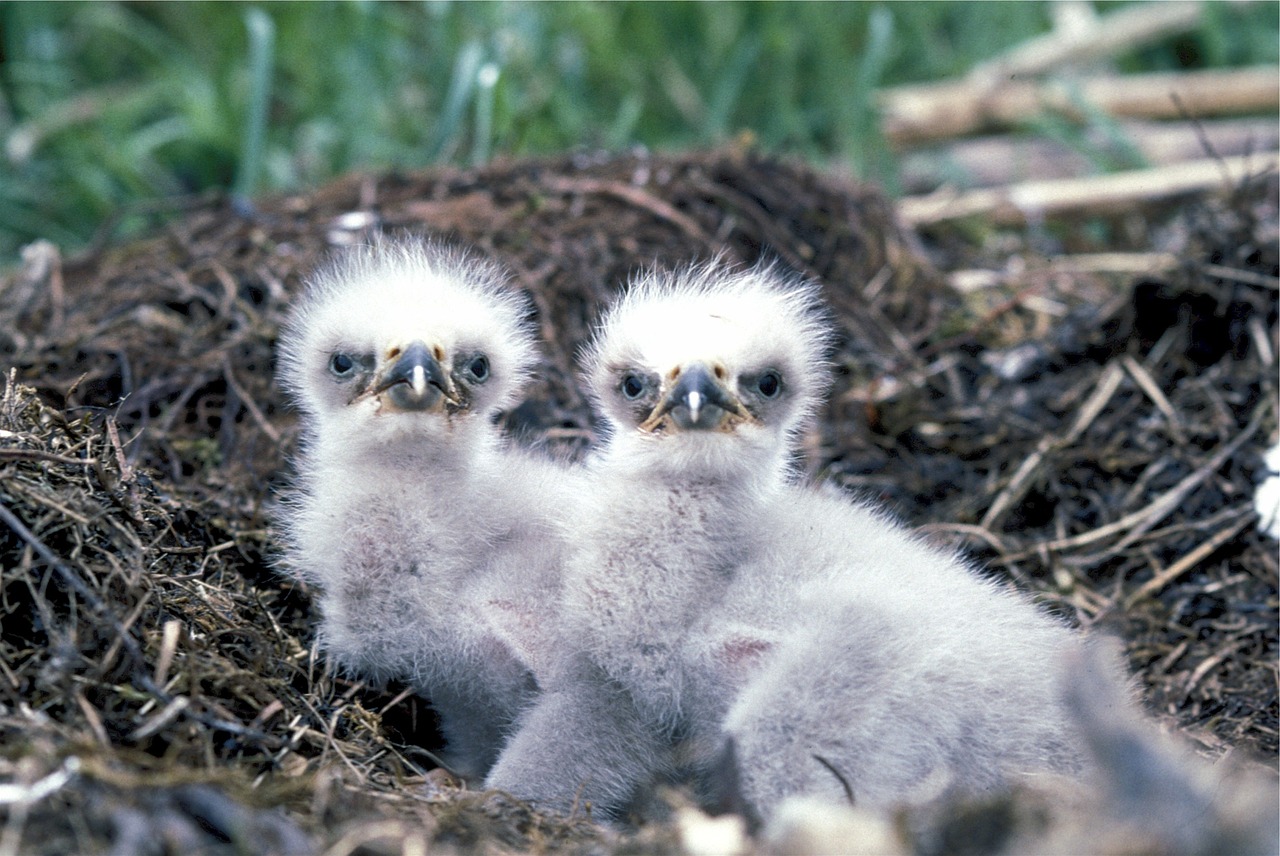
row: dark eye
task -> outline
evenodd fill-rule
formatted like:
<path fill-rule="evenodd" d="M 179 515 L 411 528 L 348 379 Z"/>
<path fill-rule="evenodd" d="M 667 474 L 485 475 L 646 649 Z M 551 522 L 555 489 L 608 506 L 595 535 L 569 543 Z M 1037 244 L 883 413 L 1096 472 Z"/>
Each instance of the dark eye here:
<path fill-rule="evenodd" d="M 356 366 L 356 361 L 349 355 L 342 353 L 334 353 L 329 360 L 329 370 L 335 377 L 342 378 L 346 378 L 350 376 L 354 373 Z"/>
<path fill-rule="evenodd" d="M 772 398 L 776 396 L 780 390 L 781 383 L 779 375 L 773 371 L 767 371 L 760 376 L 757 382 L 757 388 L 761 395 L 767 398 Z"/>
<path fill-rule="evenodd" d="M 484 382 L 488 377 L 490 373 L 490 367 L 488 359 L 483 355 L 478 355 L 471 360 L 467 367 L 467 371 L 476 382 Z"/>
<path fill-rule="evenodd" d="M 645 389 L 644 381 L 635 375 L 627 375 L 623 380 L 620 387 L 624 397 L 630 400 L 636 399 L 642 395 Z"/>

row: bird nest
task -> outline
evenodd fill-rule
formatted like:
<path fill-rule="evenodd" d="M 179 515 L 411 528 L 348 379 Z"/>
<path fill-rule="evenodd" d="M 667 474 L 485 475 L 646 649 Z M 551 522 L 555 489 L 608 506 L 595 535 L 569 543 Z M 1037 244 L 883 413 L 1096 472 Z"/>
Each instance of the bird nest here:
<path fill-rule="evenodd" d="M 532 299 L 547 355 L 526 402 L 505 417 L 516 436 L 582 451 L 595 431 L 572 366 L 601 306 L 636 269 L 719 256 L 747 263 L 766 255 L 819 281 L 841 330 L 831 402 L 806 440 L 804 464 L 813 475 L 883 501 L 932 537 L 961 544 L 1058 613 L 1120 636 L 1154 713 L 1167 714 L 1212 750 L 1229 746 L 1274 759 L 1277 749 L 1277 548 L 1257 529 L 1252 494 L 1277 431 L 1277 203 L 1274 175 L 1149 217 L 1104 223 L 1106 250 L 1160 250 L 1163 261 L 1141 276 L 1066 265 L 1036 247 L 1093 241 L 1090 231 L 996 235 L 975 224 L 917 237 L 897 227 L 891 203 L 874 190 L 743 151 L 683 156 L 586 156 L 423 173 L 354 176 L 310 194 L 243 202 L 201 197 L 159 219 L 152 237 L 67 258 L 45 243 L 28 247 L 22 267 L 0 281 L 0 347 L 6 372 L 0 404 L 0 836 L 0 852 L 424 852 L 428 848 L 494 852 L 622 852 L 675 847 L 671 823 L 606 830 L 583 813 L 565 822 L 499 794 L 467 791 L 432 763 L 439 740 L 428 705 L 400 687 L 370 687 L 334 672 L 313 643 L 310 591 L 274 572 L 270 505 L 286 486 L 296 427 L 274 383 L 272 348 L 280 321 L 305 275 L 335 247 L 396 230 L 451 236 L 500 261 Z"/>

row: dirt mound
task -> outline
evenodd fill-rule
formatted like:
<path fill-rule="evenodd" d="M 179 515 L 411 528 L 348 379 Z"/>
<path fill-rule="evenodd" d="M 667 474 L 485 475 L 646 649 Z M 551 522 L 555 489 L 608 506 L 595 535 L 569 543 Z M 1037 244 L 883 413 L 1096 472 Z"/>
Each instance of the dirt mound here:
<path fill-rule="evenodd" d="M 1120 634 L 1154 704 L 1208 741 L 1274 756 L 1277 746 L 1277 560 L 1275 543 L 1256 532 L 1252 496 L 1264 449 L 1276 438 L 1277 221 L 1274 177 L 1145 225 L 1135 242 L 1174 254 L 1177 265 L 1145 279 L 1063 272 L 1020 243 L 1009 252 L 1020 267 L 995 287 L 962 294 L 938 270 L 991 262 L 953 231 L 920 239 L 896 227 L 891 204 L 875 191 L 744 151 L 682 156 L 585 156 L 407 175 L 354 176 L 307 195 L 262 200 L 251 209 L 227 199 L 200 199 L 145 240 L 64 260 L 49 246 L 30 247 L 24 267 L 0 283 L 0 353 L 9 375 L 0 409 L 0 775 L 22 787 L 8 806 L 0 852 L 294 850 L 397 852 L 416 846 L 569 852 L 672 846 L 672 830 L 659 824 L 620 838 L 585 821 L 557 823 L 499 796 L 463 792 L 432 765 L 433 725 L 426 703 L 398 689 L 369 688 L 333 674 L 311 644 L 308 592 L 272 573 L 269 504 L 283 485 L 296 429 L 274 385 L 272 348 L 279 323 L 302 279 L 331 249 L 380 230 L 428 232 L 468 242 L 504 264 L 533 299 L 548 355 L 528 400 L 506 418 L 518 435 L 581 450 L 594 427 L 573 377 L 573 358 L 600 306 L 635 269 L 721 255 L 747 263 L 767 255 L 820 282 L 842 330 L 832 402 L 805 447 L 814 475 L 878 497 L 941 538 L 962 540 L 992 567 L 1067 615 Z"/>

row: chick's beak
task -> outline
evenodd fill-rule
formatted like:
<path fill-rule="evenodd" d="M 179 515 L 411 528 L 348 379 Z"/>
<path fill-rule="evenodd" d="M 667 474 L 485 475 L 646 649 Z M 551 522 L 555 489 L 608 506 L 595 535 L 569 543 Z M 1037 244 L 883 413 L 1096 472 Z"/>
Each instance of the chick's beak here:
<path fill-rule="evenodd" d="M 455 406 L 459 403 L 445 372 L 439 362 L 423 342 L 413 342 L 401 351 L 394 361 L 379 377 L 373 392 L 380 395 L 394 408 L 405 411 L 423 411 L 435 408 L 443 401 Z"/>
<path fill-rule="evenodd" d="M 645 430 L 654 431 L 669 417 L 680 430 L 714 430 L 725 426 L 730 417 L 747 417 L 748 413 L 734 394 L 727 390 L 706 366 L 695 363 L 682 370 L 675 383 L 646 420 L 640 427 Z"/>

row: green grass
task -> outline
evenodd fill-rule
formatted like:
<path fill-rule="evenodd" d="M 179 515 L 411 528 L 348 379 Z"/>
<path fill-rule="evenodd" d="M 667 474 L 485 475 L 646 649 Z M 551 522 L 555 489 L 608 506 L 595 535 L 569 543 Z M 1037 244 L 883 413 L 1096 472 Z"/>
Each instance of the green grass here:
<path fill-rule="evenodd" d="M 0 3 L 4 59 L 0 77 L 0 268 L 12 262 L 20 245 L 42 236 L 69 248 L 83 244 L 110 215 L 131 203 L 221 187 L 247 194 L 311 187 L 350 169 L 482 162 L 495 155 L 549 153 L 584 147 L 675 149 L 716 145 L 748 131 L 765 149 L 846 164 L 858 173 L 893 185 L 893 165 L 877 129 L 872 93 L 880 86 L 952 76 L 1049 27 L 1044 3 L 444 3 L 158 3 Z M 1212 5 L 1201 31 L 1120 58 L 1123 71 L 1276 62 L 1277 3 L 1246 5 Z"/>

